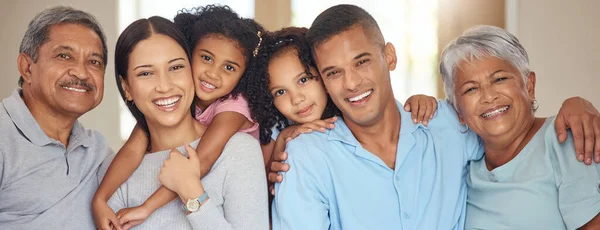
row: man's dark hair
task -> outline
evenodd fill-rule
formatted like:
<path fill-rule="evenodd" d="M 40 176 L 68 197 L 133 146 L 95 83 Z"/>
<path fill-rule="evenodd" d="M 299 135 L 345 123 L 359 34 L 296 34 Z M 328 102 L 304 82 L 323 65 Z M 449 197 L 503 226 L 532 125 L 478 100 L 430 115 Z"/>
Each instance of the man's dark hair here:
<path fill-rule="evenodd" d="M 329 8 L 317 16 L 317 17 L 312 24 L 306 36 L 306 38 L 314 57 L 314 52 L 317 47 L 330 39 L 334 36 L 351 29 L 356 26 L 361 26 L 364 32 L 366 37 L 383 50 L 385 43 L 383 36 L 377 23 L 373 17 L 370 14 L 360 7 L 354 5 L 344 4 L 340 4 Z"/>

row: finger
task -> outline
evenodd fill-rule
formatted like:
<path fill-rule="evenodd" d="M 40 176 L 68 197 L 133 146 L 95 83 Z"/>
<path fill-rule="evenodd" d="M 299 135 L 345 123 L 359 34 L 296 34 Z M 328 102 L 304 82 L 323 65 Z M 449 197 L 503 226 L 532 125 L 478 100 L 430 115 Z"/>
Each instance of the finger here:
<path fill-rule="evenodd" d="M 598 163 L 600 163 L 600 117 L 595 117 L 593 120 L 593 128 L 595 136 L 594 153 L 595 162 Z"/>
<path fill-rule="evenodd" d="M 185 145 L 185 148 L 188 154 L 190 160 L 197 160 L 198 157 L 197 154 L 196 150 L 194 149 L 189 145 Z"/>
<path fill-rule="evenodd" d="M 271 195 L 275 196 L 273 195 L 275 195 L 275 190 L 273 185 L 272 184 L 269 188 Z"/>
<path fill-rule="evenodd" d="M 427 110 L 428 104 L 424 104 L 426 105 L 419 106 L 419 109 L 417 117 L 418 117 L 418 121 L 422 123 L 423 123 L 424 119 L 425 121 L 425 117 Z"/>
<path fill-rule="evenodd" d="M 268 176 L 268 179 L 270 183 L 279 183 L 282 181 L 283 177 L 280 175 L 274 172 L 270 172 Z"/>
<path fill-rule="evenodd" d="M 272 162 L 270 168 L 271 172 L 287 172 L 289 169 L 289 165 L 284 163 L 278 162 Z"/>
<path fill-rule="evenodd" d="M 411 103 L 406 103 L 404 107 L 404 109 L 406 112 L 410 112 L 411 110 Z M 410 98 L 409 99 L 410 101 Z"/>
<path fill-rule="evenodd" d="M 428 122 L 431 116 L 431 114 L 433 110 L 433 106 L 431 102 L 430 102 L 428 106 L 425 109 L 425 111 L 423 117 L 422 116 L 423 125 L 427 126 L 428 124 Z"/>
<path fill-rule="evenodd" d="M 118 230 L 122 230 L 123 229 L 121 224 L 119 220 L 115 218 L 117 217 L 116 216 L 114 217 L 109 218 L 110 221 L 113 227 L 114 228 Z"/>
<path fill-rule="evenodd" d="M 294 139 L 298 136 L 303 133 L 309 133 L 313 131 L 313 129 L 303 127 L 299 127 L 293 131 L 294 132 L 290 133 L 290 136 L 288 136 Z"/>
<path fill-rule="evenodd" d="M 584 132 L 584 149 L 585 163 L 587 164 L 591 164 L 592 162 L 593 153 L 595 140 L 593 125 L 593 120 L 591 119 L 583 119 L 583 123 L 582 121 Z"/>
<path fill-rule="evenodd" d="M 562 143 L 566 140 L 567 136 L 567 122 L 565 117 L 559 114 L 560 115 L 557 115 L 555 122 L 555 129 L 557 133 L 559 142 Z"/>
<path fill-rule="evenodd" d="M 437 100 L 433 100 L 433 104 L 432 108 L 433 108 L 432 112 L 430 116 L 430 119 L 432 119 L 435 114 L 435 111 L 437 111 L 438 103 L 438 101 Z"/>
<path fill-rule="evenodd" d="M 283 161 L 287 160 L 287 153 L 285 152 L 279 152 L 275 154 L 274 153 L 273 160 L 276 161 Z"/>
<path fill-rule="evenodd" d="M 128 223 L 124 225 L 123 226 L 123 230 L 128 230 L 133 227 L 132 223 Z"/>
<path fill-rule="evenodd" d="M 568 121 L 568 124 L 570 128 L 573 135 L 575 149 L 579 161 L 584 161 L 584 134 L 581 120 L 577 118 L 573 118 Z"/>
<path fill-rule="evenodd" d="M 322 128 L 327 128 L 325 129 L 330 128 L 328 129 L 334 128 L 334 124 L 325 120 L 318 120 L 311 123 L 315 124 L 317 127 Z"/>
<path fill-rule="evenodd" d="M 333 123 L 336 121 L 337 121 L 338 117 L 336 116 L 333 117 L 325 119 L 326 122 Z"/>
<path fill-rule="evenodd" d="M 328 127 L 329 123 L 327 123 L 321 120 L 319 120 L 314 122 L 308 123 L 306 123 L 302 125 L 305 129 L 306 128 L 314 130 L 321 132 L 325 132 Z"/>
<path fill-rule="evenodd" d="M 411 118 L 414 124 L 418 123 L 417 117 L 418 113 L 419 103 L 412 103 L 411 106 Z"/>

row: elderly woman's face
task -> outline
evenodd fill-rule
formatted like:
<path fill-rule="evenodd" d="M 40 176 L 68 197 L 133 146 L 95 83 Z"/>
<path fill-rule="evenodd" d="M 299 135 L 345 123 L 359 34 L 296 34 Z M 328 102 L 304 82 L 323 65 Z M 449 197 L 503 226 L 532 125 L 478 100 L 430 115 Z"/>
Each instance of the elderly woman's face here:
<path fill-rule="evenodd" d="M 496 137 L 503 135 L 520 132 L 518 127 L 533 118 L 532 103 L 534 99 L 535 75 L 532 71 L 525 83 L 520 72 L 508 62 L 494 57 L 489 56 L 480 60 L 476 59 L 470 62 L 462 62 L 456 70 L 455 87 L 455 95 L 459 116 L 461 123 L 466 123 L 472 130 L 483 138 Z"/>

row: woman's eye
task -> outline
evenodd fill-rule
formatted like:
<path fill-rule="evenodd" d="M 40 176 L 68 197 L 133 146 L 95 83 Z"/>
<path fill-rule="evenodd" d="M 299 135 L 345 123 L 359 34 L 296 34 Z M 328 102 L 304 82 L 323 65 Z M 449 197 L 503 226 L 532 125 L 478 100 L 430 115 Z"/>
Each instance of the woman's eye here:
<path fill-rule="evenodd" d="M 184 68 L 184 66 L 182 65 L 177 65 L 172 67 L 171 66 L 171 70 L 176 70 Z"/>
<path fill-rule="evenodd" d="M 136 75 L 138 76 L 148 76 L 152 73 L 148 72 L 141 72 Z"/>
<path fill-rule="evenodd" d="M 465 90 L 463 94 L 468 94 L 466 93 L 472 92 L 478 88 L 475 87 L 470 87 L 472 88 L 467 88 L 469 89 Z"/>
<path fill-rule="evenodd" d="M 507 80 L 507 77 L 500 77 L 498 78 L 497 78 L 493 81 L 495 82 L 499 82 Z"/>
<path fill-rule="evenodd" d="M 283 95 L 285 92 L 285 90 L 281 89 L 279 91 L 278 89 L 275 93 L 276 98 L 277 97 Z"/>

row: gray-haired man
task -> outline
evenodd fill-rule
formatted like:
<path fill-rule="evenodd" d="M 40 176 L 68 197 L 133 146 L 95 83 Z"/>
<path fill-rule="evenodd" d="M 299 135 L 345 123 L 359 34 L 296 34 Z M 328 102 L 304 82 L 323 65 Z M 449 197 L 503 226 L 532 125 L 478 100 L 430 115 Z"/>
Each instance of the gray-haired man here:
<path fill-rule="evenodd" d="M 87 13 L 67 7 L 55 7 L 41 12 L 30 23 L 21 44 L 18 59 L 18 68 L 21 75 L 19 82 L 20 89 L 15 90 L 13 94 L 0 103 L 0 178 L 0 229 L 95 229 L 91 211 L 91 201 L 98 184 L 96 173 L 100 164 L 110 151 L 103 136 L 98 132 L 84 129 L 77 120 L 80 116 L 96 107 L 102 100 L 104 87 L 103 83 L 107 56 L 107 49 L 104 35 L 95 18 Z"/>

